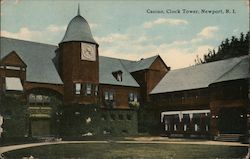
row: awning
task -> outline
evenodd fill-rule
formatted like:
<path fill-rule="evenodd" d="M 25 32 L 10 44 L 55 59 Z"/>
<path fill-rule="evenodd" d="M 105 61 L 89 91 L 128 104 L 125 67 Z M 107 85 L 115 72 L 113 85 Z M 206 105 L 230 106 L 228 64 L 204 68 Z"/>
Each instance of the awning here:
<path fill-rule="evenodd" d="M 193 114 L 197 114 L 206 113 L 204 114 L 210 113 L 210 110 L 188 110 L 184 111 L 172 111 L 162 112 L 161 115 L 161 122 L 163 122 L 163 119 L 165 115 L 179 115 L 179 120 L 181 121 L 183 117 L 184 114 L 188 114 L 191 119 L 193 118 Z"/>
<path fill-rule="evenodd" d="M 6 90 L 12 90 L 19 91 L 23 91 L 23 88 L 20 78 L 14 77 L 7 77 L 5 78 L 6 86 Z"/>

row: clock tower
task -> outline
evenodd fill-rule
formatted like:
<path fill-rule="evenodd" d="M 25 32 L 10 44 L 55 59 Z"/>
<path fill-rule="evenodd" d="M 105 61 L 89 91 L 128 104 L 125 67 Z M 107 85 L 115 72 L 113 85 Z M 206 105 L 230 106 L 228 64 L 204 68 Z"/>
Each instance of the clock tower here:
<path fill-rule="evenodd" d="M 99 63 L 98 46 L 99 46 L 93 37 L 88 23 L 80 14 L 79 6 L 78 9 L 78 14 L 72 19 L 68 25 L 66 32 L 62 40 L 59 44 L 59 69 L 60 75 L 64 83 L 64 102 L 67 103 L 90 104 L 98 103 L 99 77 Z"/>

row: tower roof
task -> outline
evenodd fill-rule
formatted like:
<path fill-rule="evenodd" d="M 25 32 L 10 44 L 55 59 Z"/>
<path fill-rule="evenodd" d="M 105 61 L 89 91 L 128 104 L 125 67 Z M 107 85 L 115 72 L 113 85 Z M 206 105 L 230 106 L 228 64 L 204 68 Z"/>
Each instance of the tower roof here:
<path fill-rule="evenodd" d="M 91 32 L 89 25 L 85 18 L 83 18 L 80 14 L 80 9 L 78 5 L 78 9 L 77 16 L 74 17 L 69 23 L 67 27 L 66 33 L 65 34 L 61 42 L 59 43 L 74 41 L 80 41 L 92 43 L 97 44 L 97 43 L 94 39 Z"/>

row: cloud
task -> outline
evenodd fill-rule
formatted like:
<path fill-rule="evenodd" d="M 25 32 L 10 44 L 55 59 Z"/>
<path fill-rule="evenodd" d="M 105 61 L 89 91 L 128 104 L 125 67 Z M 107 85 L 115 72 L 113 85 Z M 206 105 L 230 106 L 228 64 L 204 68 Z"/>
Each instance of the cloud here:
<path fill-rule="evenodd" d="M 214 49 L 215 46 L 207 45 L 205 40 L 216 32 L 219 28 L 215 26 L 210 26 L 203 28 L 200 32 L 196 34 L 192 37 L 188 39 L 180 39 L 170 42 L 165 42 L 162 36 L 153 37 L 141 29 L 140 27 L 136 28 L 133 28 L 134 32 L 129 29 L 124 33 L 114 33 L 99 37 L 95 37 L 96 41 L 100 44 L 99 51 L 100 55 L 111 57 L 133 60 L 138 60 L 159 54 L 161 56 L 168 66 L 172 67 L 172 69 L 176 69 L 190 66 L 195 64 L 195 60 L 198 54 L 199 58 L 203 58 L 203 55 L 207 53 L 208 49 Z M 161 19 L 159 19 L 151 23 L 145 23 L 141 26 L 151 27 L 155 25 L 169 23 L 171 23 Z M 176 21 L 172 23 L 172 25 L 189 24 L 186 22 L 182 22 Z"/>
<path fill-rule="evenodd" d="M 197 34 L 199 37 L 206 38 L 207 39 L 212 38 L 216 35 L 214 34 L 220 29 L 216 26 L 208 26 L 204 28 L 203 28 L 201 32 Z"/>
<path fill-rule="evenodd" d="M 15 38 L 19 39 L 30 40 L 38 38 L 42 36 L 42 32 L 38 31 L 33 31 L 26 27 L 22 27 L 18 32 L 13 32 L 3 31 L 5 30 L 1 31 L 1 35 L 7 37 Z"/>
<path fill-rule="evenodd" d="M 154 27 L 152 26 L 161 25 L 175 25 L 175 26 L 177 25 L 188 24 L 188 21 L 180 19 L 176 19 L 164 18 L 160 18 L 156 20 L 151 22 L 145 22 L 143 25 L 144 28 L 148 29 Z"/>
<path fill-rule="evenodd" d="M 53 25 L 49 25 L 47 28 L 48 31 L 53 32 L 59 32 L 66 31 L 66 26 L 61 26 Z"/>
<path fill-rule="evenodd" d="M 176 44 L 170 44 L 148 45 L 139 45 L 136 47 L 128 45 L 121 45 L 117 46 L 115 42 L 114 47 L 102 47 L 102 45 L 101 44 L 99 49 L 100 55 L 110 57 L 126 59 L 133 60 L 139 60 L 142 58 L 144 58 L 157 55 L 159 54 L 163 59 L 167 65 L 171 67 L 173 69 L 177 69 L 187 67 L 195 64 L 195 61 L 197 54 L 201 59 L 205 53 L 207 53 L 208 49 L 212 49 L 215 47 L 208 45 L 198 45 L 191 48 L 190 47 L 186 47 L 184 48 L 178 47 L 178 44 L 174 42 Z"/>
<path fill-rule="evenodd" d="M 120 34 L 114 33 L 103 37 L 99 37 L 95 38 L 100 45 L 99 50 L 100 55 L 105 56 L 133 60 L 139 60 L 142 58 L 153 56 L 158 54 L 161 56 L 168 66 L 172 67 L 172 69 L 176 69 L 190 66 L 195 64 L 194 59 L 195 61 L 197 54 L 201 59 L 205 53 L 207 53 L 208 49 L 212 49 L 215 47 L 213 46 L 199 43 L 202 39 L 197 38 L 196 36 L 188 40 L 177 40 L 170 43 L 165 43 L 161 42 L 155 44 L 151 41 L 155 41 L 160 37 L 155 37 L 153 38 L 146 34 L 138 36 L 139 35 L 133 35 L 129 33 Z"/>
<path fill-rule="evenodd" d="M 21 0 L 14 0 L 16 1 L 12 1 L 11 0 L 12 4 L 16 5 L 20 3 Z M 6 1 L 7 3 L 7 0 L 0 0 L 2 6 Z"/>
<path fill-rule="evenodd" d="M 15 0 L 14 4 L 16 5 L 20 3 L 20 0 Z"/>
<path fill-rule="evenodd" d="M 2 36 L 19 39 L 34 41 L 39 42 L 46 43 L 50 43 L 52 44 L 56 42 L 54 41 L 58 41 L 58 42 L 62 39 L 54 39 L 55 37 L 59 37 L 61 38 L 62 34 L 64 34 L 65 30 L 66 30 L 66 26 L 48 25 L 50 26 L 48 26 L 41 30 L 33 30 L 27 27 L 23 27 L 21 28 L 16 32 L 12 32 L 4 30 L 1 30 L 1 36 Z"/>
<path fill-rule="evenodd" d="M 172 68 L 173 69 L 175 69 L 187 67 L 195 64 L 194 60 L 195 60 L 197 55 L 201 58 L 203 58 L 203 55 L 209 50 L 207 49 L 212 49 L 215 47 L 208 45 L 200 45 L 193 48 L 194 49 L 184 48 L 170 48 L 162 46 L 162 50 L 160 50 L 160 54 L 163 59 L 165 60 L 166 64 Z"/>
<path fill-rule="evenodd" d="M 95 29 L 95 28 L 99 27 L 99 25 L 95 23 L 89 23 L 89 25 L 91 29 Z"/>
<path fill-rule="evenodd" d="M 104 37 L 95 37 L 96 40 L 100 43 L 111 43 L 120 41 L 124 41 L 128 40 L 128 35 L 126 34 L 112 33 L 114 34 L 110 34 Z"/>

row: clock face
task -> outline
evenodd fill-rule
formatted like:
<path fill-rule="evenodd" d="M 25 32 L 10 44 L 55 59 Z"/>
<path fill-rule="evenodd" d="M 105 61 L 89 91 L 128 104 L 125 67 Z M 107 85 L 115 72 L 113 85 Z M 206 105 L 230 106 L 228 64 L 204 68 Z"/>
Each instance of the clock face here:
<path fill-rule="evenodd" d="M 96 46 L 93 44 L 91 44 L 81 43 L 81 59 L 84 60 L 92 61 L 96 61 Z"/>

